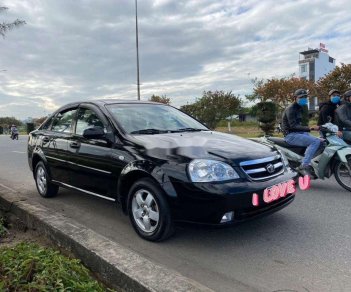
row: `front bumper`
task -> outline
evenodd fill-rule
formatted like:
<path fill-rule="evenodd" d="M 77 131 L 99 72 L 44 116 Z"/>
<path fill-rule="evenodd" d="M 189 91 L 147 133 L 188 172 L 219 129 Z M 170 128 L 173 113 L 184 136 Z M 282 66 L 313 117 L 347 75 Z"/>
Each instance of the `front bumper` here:
<path fill-rule="evenodd" d="M 297 174 L 294 172 L 288 172 L 268 181 L 254 182 L 243 181 L 239 182 L 213 183 L 187 183 L 176 181 L 171 182 L 177 195 L 169 200 L 175 221 L 199 223 L 213 225 L 225 225 L 237 223 L 273 213 L 287 206 L 294 200 L 295 194 L 290 194 L 271 203 L 265 203 L 263 199 L 263 190 L 272 186 L 293 179 L 297 182 Z M 233 220 L 221 223 L 224 214 L 230 212 L 234 212 Z M 259 206 L 254 206 L 252 202 L 252 196 L 255 192 L 259 197 Z"/>

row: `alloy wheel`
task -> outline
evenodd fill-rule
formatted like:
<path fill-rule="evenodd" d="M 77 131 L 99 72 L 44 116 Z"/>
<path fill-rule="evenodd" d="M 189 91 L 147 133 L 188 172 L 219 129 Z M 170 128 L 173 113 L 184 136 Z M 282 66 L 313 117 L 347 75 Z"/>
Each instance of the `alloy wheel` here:
<path fill-rule="evenodd" d="M 41 194 L 45 194 L 45 193 L 47 189 L 47 182 L 46 173 L 43 167 L 38 167 L 36 175 L 36 180 L 39 191 Z"/>
<path fill-rule="evenodd" d="M 153 233 L 159 225 L 160 214 L 159 213 L 159 207 L 154 196 L 150 191 L 143 189 L 139 189 L 134 195 L 132 201 L 132 211 L 133 217 L 139 228 L 144 232 L 149 233 Z"/>

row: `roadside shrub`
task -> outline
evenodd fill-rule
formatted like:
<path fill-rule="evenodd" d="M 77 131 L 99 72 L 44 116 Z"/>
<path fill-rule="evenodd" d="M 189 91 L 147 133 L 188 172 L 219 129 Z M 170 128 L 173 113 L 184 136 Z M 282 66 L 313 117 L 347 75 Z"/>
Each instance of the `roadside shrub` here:
<path fill-rule="evenodd" d="M 45 248 L 33 243 L 22 242 L 13 247 L 0 248 L 0 291 L 106 291 L 106 289 L 90 276 L 88 269 L 83 266 L 79 260 L 67 258 L 51 248 Z"/>
<path fill-rule="evenodd" d="M 258 121 L 260 122 L 260 126 L 261 130 L 266 134 L 264 135 L 271 135 L 275 132 L 274 131 L 276 120 L 277 108 L 275 103 L 271 102 L 261 102 L 256 105 L 258 106 L 257 115 Z"/>
<path fill-rule="evenodd" d="M 27 134 L 28 134 L 34 130 L 35 128 L 35 127 L 34 123 L 26 123 L 26 130 Z"/>

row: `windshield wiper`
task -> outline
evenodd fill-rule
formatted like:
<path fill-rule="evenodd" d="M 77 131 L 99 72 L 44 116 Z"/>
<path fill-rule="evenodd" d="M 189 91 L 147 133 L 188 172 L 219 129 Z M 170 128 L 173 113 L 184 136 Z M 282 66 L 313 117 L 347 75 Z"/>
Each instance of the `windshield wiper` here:
<path fill-rule="evenodd" d="M 190 128 L 181 128 L 176 130 L 172 130 L 172 132 L 190 132 L 203 131 L 207 131 L 206 129 L 192 128 L 188 127 Z"/>
<path fill-rule="evenodd" d="M 130 132 L 130 134 L 154 134 L 167 133 L 168 131 L 158 129 L 150 128 L 148 129 L 143 129 Z"/>

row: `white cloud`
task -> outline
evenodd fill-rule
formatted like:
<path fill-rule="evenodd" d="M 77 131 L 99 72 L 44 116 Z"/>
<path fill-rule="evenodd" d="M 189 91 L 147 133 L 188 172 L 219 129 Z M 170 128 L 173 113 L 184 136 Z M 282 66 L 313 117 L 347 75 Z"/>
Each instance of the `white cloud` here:
<path fill-rule="evenodd" d="M 339 62 L 351 63 L 351 53 L 348 47 L 351 31 L 351 7 L 347 0 L 334 0 L 327 2 L 319 0 L 264 0 L 223 0 L 219 1 L 207 0 L 198 1 L 194 0 L 138 0 L 141 92 L 145 100 L 153 94 L 167 95 L 175 106 L 191 102 L 205 90 L 224 90 L 243 95 L 252 91 L 251 79 L 255 77 L 264 78 L 287 76 L 297 72 L 298 53 L 310 47 L 317 47 L 320 42 L 326 43 L 331 55 Z M 0 70 L 6 68 L 7 72 L 0 72 L 0 115 L 13 115 L 22 118 L 29 116 L 39 116 L 71 101 L 108 97 L 136 99 L 135 1 L 121 0 L 117 1 L 111 0 L 100 1 L 88 0 L 65 1 L 55 0 L 29 0 L 17 1 L 3 0 L 2 4 L 10 8 L 6 14 L 0 14 L 0 18 L 9 21 L 18 18 L 26 20 L 26 25 L 9 33 L 5 39 L 0 39 Z"/>

